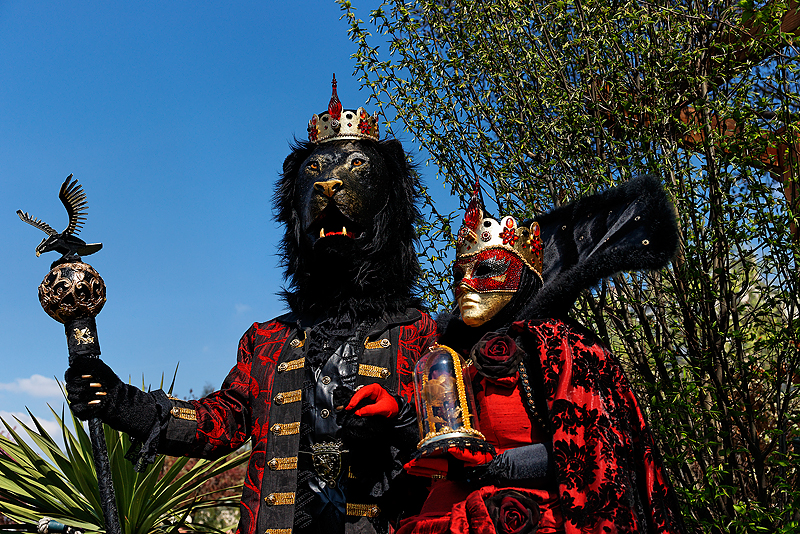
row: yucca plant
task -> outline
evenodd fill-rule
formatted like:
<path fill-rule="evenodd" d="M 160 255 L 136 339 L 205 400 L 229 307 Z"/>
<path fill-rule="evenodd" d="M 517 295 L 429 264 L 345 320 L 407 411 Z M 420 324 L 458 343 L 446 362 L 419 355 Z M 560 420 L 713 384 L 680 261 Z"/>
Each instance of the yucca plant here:
<path fill-rule="evenodd" d="M 0 513 L 16 521 L 35 524 L 41 517 L 49 517 L 62 523 L 92 532 L 104 532 L 104 524 L 90 439 L 80 421 L 70 414 L 74 434 L 67 426 L 62 416 L 52 411 L 62 431 L 64 451 L 31 413 L 35 430 L 16 420 L 18 424 L 42 451 L 41 455 L 21 438 L 18 432 L 1 418 L 9 437 L 0 434 Z M 203 493 L 202 485 L 216 476 L 245 463 L 250 453 L 246 451 L 213 461 L 179 458 L 166 469 L 164 463 L 165 457 L 161 456 L 143 472 L 136 472 L 124 456 L 131 444 L 128 436 L 104 425 L 104 429 L 123 534 L 143 534 L 176 532 L 179 527 L 200 531 L 218 531 L 216 527 L 186 521 L 190 514 L 200 510 L 236 506 L 236 499 L 232 497 L 214 498 L 236 485 Z"/>

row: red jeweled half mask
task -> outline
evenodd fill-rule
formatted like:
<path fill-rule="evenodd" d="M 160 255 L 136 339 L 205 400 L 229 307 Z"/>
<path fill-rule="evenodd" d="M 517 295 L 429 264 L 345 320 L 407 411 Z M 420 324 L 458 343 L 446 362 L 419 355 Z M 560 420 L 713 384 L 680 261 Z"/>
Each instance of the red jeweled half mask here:
<path fill-rule="evenodd" d="M 455 297 L 459 307 L 463 321 L 468 325 L 474 327 L 480 326 L 495 316 L 512 298 L 519 287 L 524 263 L 517 255 L 503 248 L 482 249 L 475 254 L 458 257 L 454 266 Z"/>
<path fill-rule="evenodd" d="M 473 255 L 468 255 L 457 258 L 453 268 L 455 290 L 458 299 L 459 287 L 466 286 L 476 292 L 482 293 L 487 292 L 516 292 L 519 287 L 522 271 L 524 267 L 523 261 L 517 256 L 507 250 L 494 248 L 495 249 L 484 249 Z"/>

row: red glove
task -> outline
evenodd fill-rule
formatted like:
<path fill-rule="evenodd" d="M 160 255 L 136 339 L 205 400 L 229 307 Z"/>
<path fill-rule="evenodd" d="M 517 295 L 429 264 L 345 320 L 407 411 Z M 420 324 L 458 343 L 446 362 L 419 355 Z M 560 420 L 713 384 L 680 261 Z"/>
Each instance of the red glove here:
<path fill-rule="evenodd" d="M 472 451 L 455 447 L 452 447 L 448 449 L 447 453 L 456 459 L 461 461 L 466 466 L 472 466 L 481 465 L 489 462 L 494 458 L 494 454 L 488 452 L 478 451 Z"/>
<path fill-rule="evenodd" d="M 433 478 L 443 478 L 447 475 L 449 462 L 449 457 L 461 462 L 466 467 L 472 467 L 490 462 L 494 457 L 493 453 L 480 451 L 472 451 L 455 447 L 449 447 L 446 451 L 438 452 L 436 456 L 430 456 L 413 459 L 404 465 L 404 469 L 411 475 Z"/>
<path fill-rule="evenodd" d="M 396 417 L 399 413 L 400 407 L 395 397 L 377 383 L 373 383 L 360 388 L 353 395 L 345 410 L 349 411 L 355 409 L 354 414 L 358 416 L 381 416 L 387 418 Z"/>
<path fill-rule="evenodd" d="M 435 458 L 421 458 L 413 459 L 404 465 L 404 469 L 411 475 L 430 478 L 444 478 L 448 470 L 448 460 L 444 457 L 437 457 Z"/>

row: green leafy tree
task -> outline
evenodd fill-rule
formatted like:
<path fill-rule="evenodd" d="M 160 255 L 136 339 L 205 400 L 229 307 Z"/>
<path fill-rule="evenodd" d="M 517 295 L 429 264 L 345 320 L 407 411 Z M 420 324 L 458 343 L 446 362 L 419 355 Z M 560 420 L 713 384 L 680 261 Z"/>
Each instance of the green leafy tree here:
<path fill-rule="evenodd" d="M 800 277 L 798 273 L 797 160 L 800 137 L 798 55 L 794 43 L 798 22 L 797 4 L 781 2 L 594 0 L 386 1 L 363 21 L 350 0 L 338 0 L 357 48 L 356 72 L 386 116 L 393 116 L 428 154 L 452 193 L 465 197 L 479 177 L 490 210 L 525 218 L 640 174 L 660 176 L 677 208 L 681 234 L 680 250 L 669 270 L 614 277 L 583 295 L 574 312 L 579 321 L 593 327 L 622 359 L 652 425 L 691 530 L 706 532 L 796 532 L 800 527 L 800 388 Z M 457 214 L 442 213 L 428 197 L 426 222 L 420 226 L 428 268 L 423 283 L 426 300 L 437 309 L 448 304 L 449 263 Z"/>

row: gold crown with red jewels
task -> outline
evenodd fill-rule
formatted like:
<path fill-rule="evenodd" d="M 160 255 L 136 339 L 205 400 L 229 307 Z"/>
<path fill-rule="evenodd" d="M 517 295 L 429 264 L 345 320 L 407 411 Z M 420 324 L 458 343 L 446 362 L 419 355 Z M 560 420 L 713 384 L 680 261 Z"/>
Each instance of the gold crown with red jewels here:
<path fill-rule="evenodd" d="M 334 74 L 332 82 L 332 95 L 327 111 L 320 115 L 314 114 L 308 124 L 308 137 L 310 142 L 318 144 L 334 140 L 361 139 L 379 140 L 378 118 L 377 113 L 370 116 L 362 106 L 355 110 L 343 110 L 337 94 L 337 82 Z"/>
<path fill-rule="evenodd" d="M 476 186 L 465 214 L 463 223 L 457 235 L 456 251 L 457 257 L 470 256 L 487 249 L 505 249 L 519 257 L 527 266 L 541 277 L 542 269 L 542 246 L 539 223 L 535 221 L 528 226 L 519 226 L 513 216 L 505 216 L 499 222 L 491 217 L 485 217 L 480 195 L 479 183 L 476 179 Z"/>

